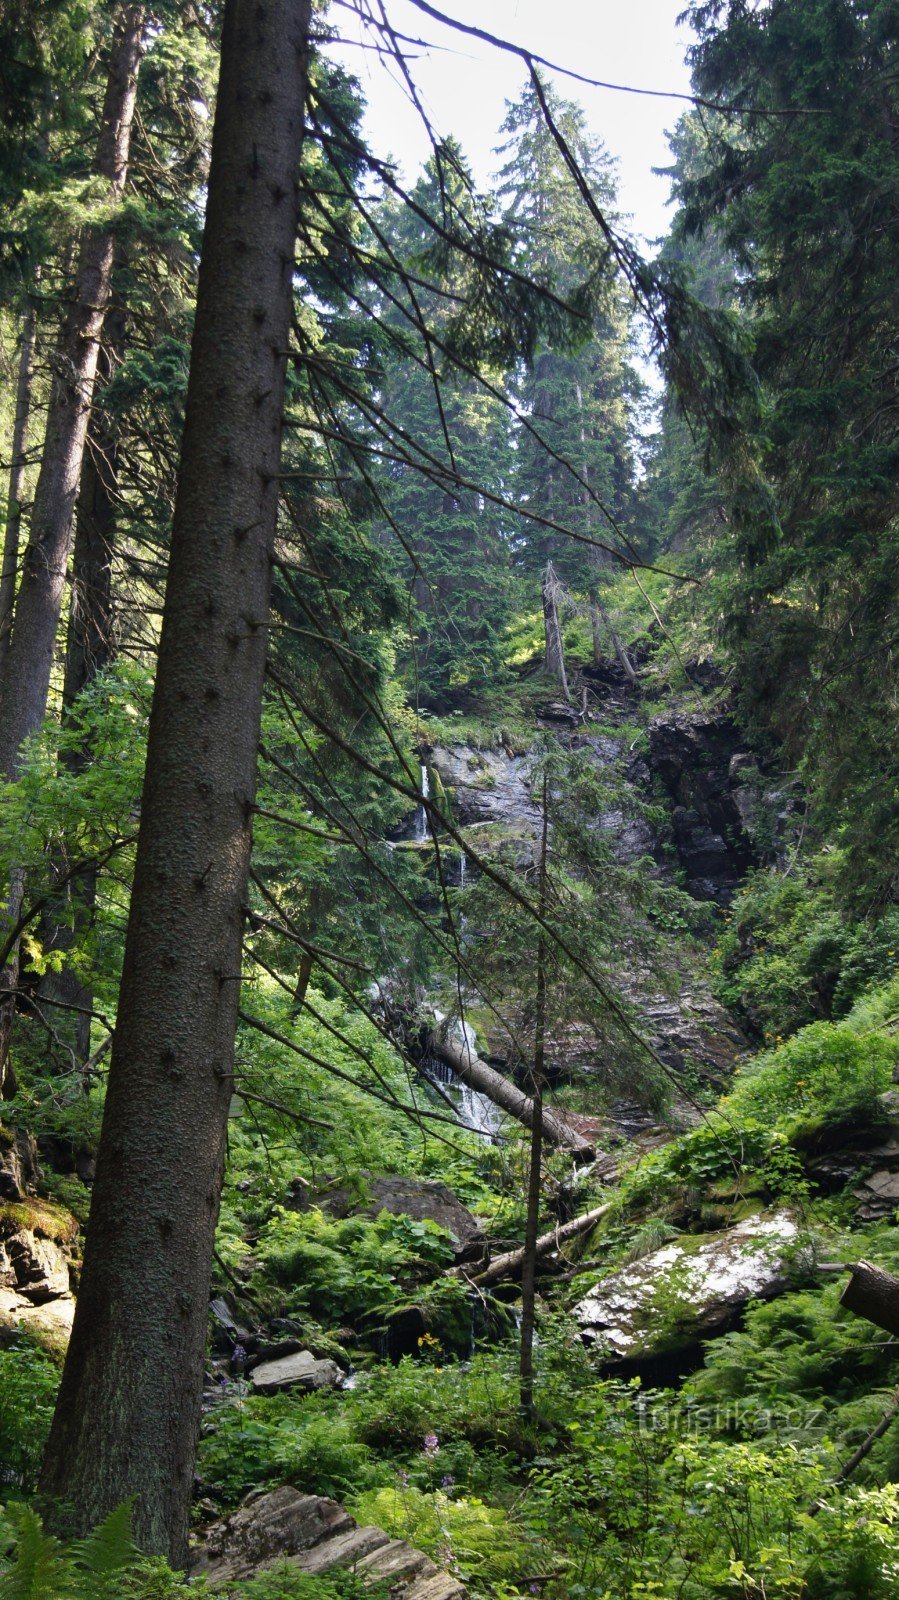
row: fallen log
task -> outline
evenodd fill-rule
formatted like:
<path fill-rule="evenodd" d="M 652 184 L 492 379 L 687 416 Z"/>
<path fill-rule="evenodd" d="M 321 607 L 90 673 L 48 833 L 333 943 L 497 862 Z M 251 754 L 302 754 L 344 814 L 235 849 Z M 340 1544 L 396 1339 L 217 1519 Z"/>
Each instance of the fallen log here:
<path fill-rule="evenodd" d="M 840 1303 L 855 1314 L 865 1318 L 893 1335 L 899 1335 L 899 1278 L 862 1259 L 852 1266 L 850 1279 L 841 1297 Z"/>
<path fill-rule="evenodd" d="M 430 1033 L 428 1043 L 430 1052 L 450 1067 L 463 1082 L 484 1095 L 528 1128 L 532 1126 L 533 1102 L 507 1078 L 479 1058 L 467 1043 L 456 1037 L 445 1038 L 435 1030 Z M 542 1114 L 543 1136 L 549 1143 L 587 1157 L 593 1154 L 594 1144 L 568 1122 L 564 1115 L 544 1107 Z"/>
<path fill-rule="evenodd" d="M 548 1254 L 568 1240 L 588 1231 L 612 1210 L 612 1202 L 608 1202 L 537 1238 L 534 1251 L 537 1257 Z M 513 1275 L 522 1265 L 525 1253 L 525 1248 L 521 1247 L 495 1258 L 488 1267 L 471 1280 L 477 1288 L 485 1287 L 505 1277 Z"/>

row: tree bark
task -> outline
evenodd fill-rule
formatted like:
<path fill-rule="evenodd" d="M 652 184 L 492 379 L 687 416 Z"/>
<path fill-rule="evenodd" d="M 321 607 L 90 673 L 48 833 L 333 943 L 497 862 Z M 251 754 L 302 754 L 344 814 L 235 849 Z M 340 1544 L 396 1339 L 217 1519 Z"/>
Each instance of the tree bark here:
<path fill-rule="evenodd" d="M 612 625 L 609 615 L 596 594 L 591 603 L 591 617 L 593 621 L 594 658 L 598 664 L 602 659 L 601 653 L 597 654 L 596 644 L 598 631 L 599 618 L 608 630 L 613 648 L 620 665 L 632 687 L 638 687 L 638 677 L 628 653 L 619 635 Z"/>
<path fill-rule="evenodd" d="M 16 400 L 4 543 L 0 571 L 0 684 L 2 682 L 11 629 L 18 568 L 22 505 L 25 493 L 27 453 L 36 333 L 36 305 L 29 296 L 24 311 L 17 382 Z"/>
<path fill-rule="evenodd" d="M 86 228 L 79 252 L 73 298 L 55 358 L 42 461 L 35 492 L 31 523 L 0 696 L 0 773 L 15 778 L 23 740 L 40 727 L 46 709 L 70 543 L 72 521 L 79 484 L 114 253 L 114 237 L 108 225 Z M 127 176 L 138 69 L 143 47 L 144 5 L 131 3 L 120 10 L 113 40 L 95 163 L 96 174 L 108 181 L 110 203 L 122 198 Z"/>
<path fill-rule="evenodd" d="M 532 1112 L 528 1175 L 524 1253 L 522 1265 L 519 1371 L 519 1398 L 521 1409 L 529 1415 L 533 1410 L 534 1374 L 533 1355 L 536 1306 L 536 1268 L 541 1186 L 546 1010 L 546 948 L 542 924 L 538 934 L 536 965 L 535 1030 L 531 1078 Z M 548 835 L 548 784 L 544 770 L 542 790 L 542 820 L 539 868 L 539 909 L 542 920 L 546 913 L 546 878 Z"/>
<path fill-rule="evenodd" d="M 63 725 L 69 720 L 80 694 L 113 659 L 112 573 L 118 499 L 118 431 L 101 403 L 92 408 L 76 513 L 70 603 L 63 690 Z M 98 872 L 93 864 L 68 877 L 69 863 L 61 853 L 55 865 L 66 886 L 42 918 L 43 950 L 70 951 L 94 921 Z M 82 1070 L 90 1057 L 92 993 L 69 962 L 59 972 L 49 969 L 39 983 L 38 996 L 68 1009 L 58 1029 Z M 125 318 L 122 303 L 114 302 L 107 311 L 98 366 L 98 380 L 105 387 L 125 353 Z M 60 755 L 60 764 L 75 776 L 86 768 L 94 756 L 87 737 L 77 748 L 66 748 Z"/>
<path fill-rule="evenodd" d="M 130 1494 L 135 1497 L 135 1532 L 140 1545 L 181 1565 L 185 1558 L 203 1366 L 211 1260 L 222 1178 L 239 996 L 242 938 L 278 496 L 280 441 L 297 219 L 297 189 L 309 47 L 309 0 L 227 0 L 190 378 L 132 898 L 116 1030 L 79 1299 L 40 1486 L 48 1499 L 71 1504 L 75 1529 L 84 1531 Z"/>
<path fill-rule="evenodd" d="M 862 1259 L 852 1267 L 850 1279 L 841 1297 L 840 1303 L 855 1314 L 865 1318 L 891 1334 L 899 1336 L 899 1278 Z"/>
<path fill-rule="evenodd" d="M 558 680 L 562 692 L 566 700 L 570 698 L 566 671 L 563 642 L 557 602 L 557 581 L 552 563 L 548 562 L 542 577 L 542 600 L 544 616 L 545 640 L 545 669 Z"/>
<path fill-rule="evenodd" d="M 78 257 L 73 300 L 55 358 L 42 460 L 32 510 L 31 525 L 0 688 L 0 774 L 12 780 L 17 776 L 24 739 L 39 729 L 46 711 L 70 544 L 72 519 L 80 480 L 103 322 L 110 286 L 115 238 L 107 226 L 86 229 Z M 95 162 L 97 174 L 108 181 L 110 202 L 120 200 L 126 183 L 139 65 L 143 48 L 144 5 L 131 3 L 121 9 L 114 34 Z M 9 1070 L 9 1049 L 19 977 L 18 949 L 0 974 L 0 1091 Z M 6 927 L 15 925 L 22 906 L 24 874 L 14 872 L 6 914 Z"/>
<path fill-rule="evenodd" d="M 468 1046 L 454 1039 L 445 1039 L 433 1032 L 429 1039 L 429 1049 L 471 1087 L 482 1093 L 528 1128 L 533 1125 L 533 1101 L 506 1078 L 479 1058 Z M 586 1154 L 594 1149 L 592 1143 L 568 1124 L 564 1116 L 553 1112 L 544 1106 L 541 1117 L 543 1137 L 555 1146 Z"/>
<path fill-rule="evenodd" d="M 533 1252 L 536 1258 L 549 1253 L 568 1240 L 586 1232 L 612 1211 L 612 1202 L 607 1203 L 537 1238 L 534 1243 Z M 524 1246 L 496 1258 L 487 1269 L 472 1280 L 479 1287 L 485 1287 L 504 1278 L 513 1276 L 523 1265 L 528 1246 Z"/>

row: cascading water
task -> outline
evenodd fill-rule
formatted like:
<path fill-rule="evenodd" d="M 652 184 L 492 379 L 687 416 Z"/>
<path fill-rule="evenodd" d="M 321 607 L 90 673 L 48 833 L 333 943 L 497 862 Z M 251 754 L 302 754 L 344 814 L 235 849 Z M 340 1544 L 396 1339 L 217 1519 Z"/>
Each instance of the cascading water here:
<path fill-rule="evenodd" d="M 421 803 L 416 810 L 414 820 L 414 839 L 418 842 L 423 843 L 428 839 L 430 832 L 428 813 L 426 802 L 430 799 L 430 787 L 428 770 L 426 765 L 422 763 L 420 769 L 420 787 Z"/>
<path fill-rule="evenodd" d="M 447 1064 L 434 1057 L 427 1062 L 427 1074 L 448 1091 L 456 1106 L 460 1122 L 468 1129 L 492 1140 L 497 1136 L 503 1120 L 503 1113 L 489 1098 L 461 1081 Z M 464 1022 L 457 1022 L 454 1031 L 473 1053 L 476 1048 L 476 1035 L 470 1025 Z M 435 1013 L 439 1022 L 443 1020 L 442 1014 Z"/>

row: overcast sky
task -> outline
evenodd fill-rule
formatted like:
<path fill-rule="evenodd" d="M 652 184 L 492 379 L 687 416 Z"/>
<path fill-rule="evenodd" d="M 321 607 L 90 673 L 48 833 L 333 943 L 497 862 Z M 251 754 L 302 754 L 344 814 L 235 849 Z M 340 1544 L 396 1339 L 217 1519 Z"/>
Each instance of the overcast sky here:
<path fill-rule="evenodd" d="M 675 20 L 687 0 L 479 0 L 434 0 L 439 10 L 520 44 L 586 76 L 638 88 L 688 93 L 689 75 L 683 59 L 690 33 Z M 438 134 L 455 133 L 472 163 L 478 183 L 487 187 L 498 163 L 493 151 L 504 115 L 504 101 L 516 97 L 525 81 L 524 63 L 474 39 L 466 39 L 424 16 L 407 0 L 385 0 L 390 21 L 396 30 L 429 41 L 433 47 L 425 53 L 411 50 L 413 75 Z M 621 210 L 632 215 L 634 230 L 645 239 L 658 238 L 667 228 L 667 180 L 653 176 L 652 167 L 666 164 L 669 156 L 664 130 L 672 127 L 684 106 L 675 99 L 657 99 L 584 86 L 559 75 L 553 80 L 560 93 L 583 103 L 591 127 L 618 160 Z M 373 54 L 348 45 L 338 51 L 347 66 L 359 76 L 369 103 L 367 130 L 375 150 L 398 158 L 407 179 L 415 174 L 428 153 L 426 134 L 395 73 L 382 66 Z M 347 35 L 359 33 L 350 12 L 334 6 L 331 22 Z"/>

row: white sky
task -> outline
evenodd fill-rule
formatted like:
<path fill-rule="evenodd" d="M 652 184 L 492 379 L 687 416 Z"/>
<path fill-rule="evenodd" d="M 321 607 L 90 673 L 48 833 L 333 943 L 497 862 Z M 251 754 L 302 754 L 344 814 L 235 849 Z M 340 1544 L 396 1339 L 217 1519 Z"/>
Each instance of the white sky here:
<path fill-rule="evenodd" d="M 439 10 L 515 42 L 589 77 L 649 89 L 689 93 L 689 75 L 683 59 L 690 33 L 675 22 L 687 0 L 480 0 L 433 0 Z M 504 114 L 504 100 L 516 97 L 525 81 L 525 65 L 515 57 L 454 33 L 417 11 L 407 0 L 386 0 L 387 15 L 396 30 L 448 48 L 421 53 L 412 63 L 413 76 L 438 134 L 454 133 L 464 148 L 480 185 L 487 188 L 498 163 L 493 151 Z M 653 175 L 652 167 L 666 165 L 670 155 L 664 134 L 685 107 L 679 101 L 594 89 L 557 75 L 553 82 L 560 93 L 583 104 L 591 127 L 619 162 L 620 208 L 632 216 L 632 227 L 644 239 L 656 239 L 668 228 L 668 181 Z M 347 45 L 336 52 L 360 79 L 369 104 L 366 130 L 376 151 L 398 159 L 406 179 L 413 177 L 428 154 L 427 137 L 403 88 L 373 54 Z M 334 6 L 331 23 L 348 37 L 359 30 L 348 10 Z"/>

